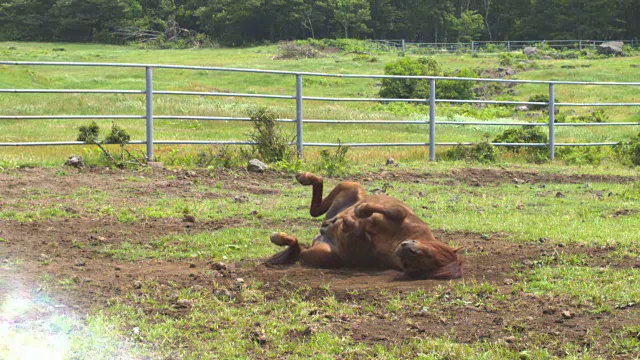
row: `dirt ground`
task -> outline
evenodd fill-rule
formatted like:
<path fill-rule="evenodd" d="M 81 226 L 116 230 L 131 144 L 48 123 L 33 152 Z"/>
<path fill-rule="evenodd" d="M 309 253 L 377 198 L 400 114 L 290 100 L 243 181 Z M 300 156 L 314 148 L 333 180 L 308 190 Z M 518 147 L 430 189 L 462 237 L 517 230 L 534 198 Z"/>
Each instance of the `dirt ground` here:
<path fill-rule="evenodd" d="M 243 219 L 203 222 L 185 222 L 179 219 L 162 219 L 124 224 L 111 218 L 95 216 L 21 223 L 0 219 L 0 261 L 5 265 L 21 260 L 19 265 L 0 268 L 0 294 L 27 290 L 26 284 L 40 284 L 45 273 L 59 279 L 71 279 L 80 286 L 63 289 L 62 285 L 52 284 L 46 289 L 55 299 L 73 311 L 87 312 L 106 307 L 109 299 L 134 291 L 138 281 L 152 280 L 161 283 L 173 282 L 180 287 L 211 287 L 212 271 L 220 274 L 212 279 L 231 292 L 237 279 L 262 282 L 269 297 L 277 298 L 294 289 L 306 288 L 304 297 L 312 300 L 332 294 L 340 301 L 386 303 L 389 298 L 421 289 L 443 291 L 440 295 L 444 300 L 457 281 L 449 282 L 428 280 L 408 281 L 398 280 L 399 274 L 391 271 L 379 273 L 348 270 L 325 270 L 304 268 L 299 265 L 268 267 L 254 260 L 225 265 L 205 260 L 149 260 L 132 262 L 122 261 L 100 254 L 98 249 L 107 244 L 117 245 L 133 233 L 141 243 L 160 236 L 236 227 L 242 225 Z M 350 335 L 354 341 L 369 343 L 390 343 L 418 338 L 449 336 L 459 342 L 500 341 L 515 349 L 525 348 L 527 343 L 541 336 L 549 336 L 548 349 L 562 357 L 565 343 L 576 344 L 596 354 L 607 354 L 607 336 L 627 325 L 639 325 L 640 307 L 632 306 L 609 313 L 595 314 L 582 308 L 567 298 L 551 297 L 542 298 L 513 292 L 512 284 L 517 280 L 517 271 L 533 267 L 536 260 L 559 252 L 587 254 L 588 266 L 640 267 L 636 260 L 622 260 L 611 263 L 605 255 L 614 248 L 559 247 L 545 243 L 513 244 L 497 233 L 488 238 L 477 234 L 434 231 L 441 240 L 462 245 L 466 259 L 464 281 L 489 282 L 510 300 L 491 303 L 491 307 L 442 302 L 441 308 L 434 312 L 406 307 L 390 315 L 382 308 L 368 316 L 331 318 L 328 326 L 334 331 Z M 205 198 L 219 196 L 215 191 L 197 193 L 193 179 L 200 185 L 224 184 L 224 188 L 244 193 L 262 194 L 270 188 L 264 184 L 288 184 L 291 177 L 277 172 L 264 175 L 222 171 L 212 174 L 196 171 L 155 170 L 143 174 L 150 182 L 129 182 L 123 196 L 114 198 L 114 202 L 133 202 L 159 191 L 181 197 Z M 39 188 L 58 195 L 69 194 L 83 186 L 118 191 L 123 186 L 120 181 L 133 173 L 109 169 L 87 170 L 67 176 L 54 176 L 56 169 L 24 169 L 0 174 L 0 210 L 11 199 Z M 481 185 L 505 183 L 541 183 L 628 182 L 639 181 L 634 177 L 548 174 L 501 170 L 469 169 L 451 171 L 445 174 L 422 174 L 398 172 L 379 172 L 357 176 L 357 181 L 386 180 L 417 182 L 431 179 Z M 588 334 L 595 325 L 603 330 L 596 341 Z M 36 198 L 32 206 L 39 206 Z M 237 306 L 244 306 L 239 299 Z M 563 315 L 567 310 L 571 317 Z"/>

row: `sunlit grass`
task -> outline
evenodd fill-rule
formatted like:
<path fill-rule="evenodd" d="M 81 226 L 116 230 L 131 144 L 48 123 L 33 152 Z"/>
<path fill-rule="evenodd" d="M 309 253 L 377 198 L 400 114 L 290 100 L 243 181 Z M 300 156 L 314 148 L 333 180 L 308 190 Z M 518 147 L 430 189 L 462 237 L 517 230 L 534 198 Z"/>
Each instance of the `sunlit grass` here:
<path fill-rule="evenodd" d="M 290 60 L 272 60 L 278 49 L 274 46 L 239 49 L 154 50 L 120 46 L 33 43 L 0 43 L 0 60 L 147 63 L 175 64 L 354 74 L 382 74 L 387 63 L 398 59 L 394 54 L 375 54 L 379 61 L 363 63 L 353 60 L 353 54 L 334 54 L 318 59 Z M 145 78 L 144 69 L 36 66 L 6 66 L 0 66 L 0 88 L 126 89 L 143 90 Z M 1 94 L 0 99 L 0 115 L 98 115 L 103 114 L 144 115 L 144 95 L 47 94 Z M 295 94 L 295 76 L 163 69 L 154 71 L 154 90 L 167 90 L 233 92 L 291 95 Z M 295 101 L 155 95 L 153 112 L 157 115 L 246 116 L 248 108 L 260 104 L 272 107 L 284 118 L 295 118 Z M 640 71 L 632 66 L 635 58 L 612 58 L 601 60 L 539 60 L 540 69 L 518 73 L 514 78 L 541 80 L 611 81 L 627 81 Z M 304 134 L 305 142 L 335 142 L 338 138 L 344 143 L 375 142 L 428 142 L 428 126 L 407 126 L 306 124 Z M 155 140 L 243 140 L 247 138 L 248 124 L 231 122 L 155 120 Z M 306 119 L 358 120 L 369 119 L 404 119 L 423 120 L 429 117 L 427 107 L 420 107 L 411 115 L 389 112 L 373 103 L 304 101 L 304 115 Z M 2 120 L 0 142 L 51 141 L 75 141 L 79 126 L 90 121 L 84 120 Z M 323 78 L 306 76 L 303 81 L 305 96 L 356 97 L 377 97 L 380 81 L 375 79 Z M 636 88 L 617 86 L 606 87 L 558 85 L 556 91 L 560 102 L 637 102 Z M 560 142 L 607 142 L 627 139 L 637 134 L 637 127 L 593 127 L 587 128 L 563 127 L 557 129 L 556 140 Z M 50 164 L 82 151 L 82 146 L 47 148 L 2 148 L 3 160 L 11 164 L 37 163 Z M 486 132 L 491 138 L 506 129 L 500 126 L 457 126 L 443 125 L 438 127 L 436 140 L 440 142 L 480 142 Z M 444 69 L 451 70 L 467 67 L 478 69 L 499 67 L 497 57 L 472 58 L 468 55 L 437 57 Z M 638 121 L 638 108 L 615 107 L 606 109 L 611 121 Z M 144 120 L 131 119 L 115 121 L 129 132 L 134 140 L 145 140 Z M 518 85 L 510 97 L 526 101 L 531 95 L 547 93 L 546 85 Z M 383 148 L 362 149 L 363 158 L 382 157 L 389 152 Z M 564 113 L 588 113 L 592 108 L 560 109 Z M 395 150 L 397 157 L 415 150 L 403 148 Z M 567 64 L 590 66 L 567 69 L 560 67 Z M 109 120 L 97 121 L 103 127 L 111 125 Z M 528 120 L 515 113 L 511 118 L 515 120 Z M 438 120 L 451 120 L 438 112 Z M 318 149 L 306 148 L 309 154 L 317 153 Z M 66 51 L 52 51 L 62 46 Z M 447 105 L 439 104 L 438 109 L 445 109 Z M 472 118 L 458 118 L 462 120 L 476 120 Z"/>

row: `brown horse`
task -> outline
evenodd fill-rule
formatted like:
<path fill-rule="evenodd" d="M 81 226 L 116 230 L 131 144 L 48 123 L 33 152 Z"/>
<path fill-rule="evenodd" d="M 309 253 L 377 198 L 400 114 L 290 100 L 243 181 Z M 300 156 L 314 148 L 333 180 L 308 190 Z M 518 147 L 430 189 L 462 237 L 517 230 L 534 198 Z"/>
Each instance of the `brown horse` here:
<path fill-rule="evenodd" d="M 459 249 L 454 249 L 446 244 L 435 239 L 428 226 L 407 206 L 394 198 L 384 195 L 367 195 L 360 184 L 353 182 L 341 182 L 323 199 L 323 178 L 309 173 L 305 173 L 295 176 L 300 184 L 313 186 L 310 215 L 316 217 L 326 214 L 325 220 L 321 226 L 320 233 L 313 241 L 311 246 L 301 246 L 296 238 L 283 233 L 273 233 L 270 241 L 277 245 L 288 247 L 267 260 L 267 264 L 290 264 L 300 261 L 304 265 L 313 267 L 334 268 L 343 267 L 373 269 L 394 269 L 403 271 L 406 276 L 412 278 L 450 279 L 462 277 L 462 260 L 457 253 Z"/>

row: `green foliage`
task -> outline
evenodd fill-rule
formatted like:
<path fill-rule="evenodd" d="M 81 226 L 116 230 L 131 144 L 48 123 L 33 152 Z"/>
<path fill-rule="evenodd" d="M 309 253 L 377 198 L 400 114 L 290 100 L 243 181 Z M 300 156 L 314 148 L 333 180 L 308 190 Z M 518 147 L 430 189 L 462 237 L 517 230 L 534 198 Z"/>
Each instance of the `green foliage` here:
<path fill-rule="evenodd" d="M 249 116 L 252 120 L 253 124 L 253 131 L 249 135 L 250 140 L 256 143 L 252 147 L 254 151 L 261 160 L 268 162 L 276 162 L 286 160 L 292 160 L 295 156 L 295 150 L 291 144 L 295 139 L 295 135 L 287 137 L 277 122 L 280 115 L 266 107 L 259 107 L 249 111 Z"/>
<path fill-rule="evenodd" d="M 442 76 L 443 72 L 435 59 L 422 57 L 417 59 L 406 57 L 385 65 L 385 75 L 418 76 Z M 380 96 L 384 98 L 424 98 L 428 97 L 429 87 L 429 81 L 416 79 L 392 79 L 386 78 L 382 80 Z"/>
<path fill-rule="evenodd" d="M 414 58 L 404 57 L 385 66 L 385 75 L 418 76 L 447 76 L 477 78 L 478 76 L 474 71 L 467 69 L 463 69 L 457 72 L 446 74 L 435 59 L 422 57 L 416 59 Z M 409 98 L 424 99 L 429 97 L 430 87 L 429 80 L 419 79 L 392 79 L 386 78 L 382 80 L 380 96 L 384 98 Z M 441 99 L 472 99 L 476 96 L 473 91 L 474 83 L 470 81 L 439 80 L 436 84 L 436 96 Z"/>
<path fill-rule="evenodd" d="M 95 143 L 99 141 L 100 129 L 96 122 L 92 122 L 89 126 L 80 126 L 77 141 L 82 141 L 90 144 Z"/>
<path fill-rule="evenodd" d="M 491 144 L 488 140 L 488 136 L 486 136 L 484 141 L 474 144 L 470 146 L 466 146 L 459 144 L 452 148 L 444 152 L 443 157 L 446 160 L 461 161 L 459 160 L 483 163 L 491 163 L 496 161 L 497 155 L 496 147 Z"/>
<path fill-rule="evenodd" d="M 315 166 L 315 170 L 324 171 L 328 177 L 332 177 L 339 176 L 347 173 L 348 160 L 346 157 L 349 148 L 342 145 L 339 139 L 337 141 L 339 145 L 332 151 L 325 149 L 320 151 L 320 161 Z"/>
<path fill-rule="evenodd" d="M 123 147 L 129 143 L 130 139 L 130 135 L 126 133 L 126 131 L 114 123 L 112 125 L 111 132 L 105 137 L 104 144 L 117 144 Z"/>
<path fill-rule="evenodd" d="M 531 143 L 548 143 L 548 136 L 536 127 L 532 126 L 521 126 L 523 127 L 507 129 L 503 133 L 498 135 L 493 141 L 495 143 L 520 143 L 524 144 Z M 524 154 L 533 156 L 532 161 L 537 162 L 542 161 L 548 152 L 547 146 L 507 146 L 505 150 L 519 154 Z"/>
<path fill-rule="evenodd" d="M 474 99 L 475 97 L 474 89 L 475 83 L 474 81 L 463 81 L 445 80 L 436 82 L 436 94 L 438 98 L 450 99 L 469 100 Z M 467 78 L 478 78 L 478 74 L 469 69 L 462 69 L 456 72 L 447 75 L 449 76 Z"/>
<path fill-rule="evenodd" d="M 556 150 L 556 158 L 563 160 L 566 164 L 575 165 L 599 165 L 607 158 L 611 155 L 611 149 L 603 147 L 561 147 Z"/>
<path fill-rule="evenodd" d="M 604 109 L 599 109 L 584 115 L 575 116 L 571 117 L 564 114 L 558 114 L 555 118 L 555 123 L 603 123 L 608 121 L 609 117 Z"/>
<path fill-rule="evenodd" d="M 640 166 L 640 132 L 637 136 L 629 141 L 625 141 L 621 142 L 614 146 L 614 150 L 619 157 L 625 162 L 632 165 L 636 166 Z"/>
<path fill-rule="evenodd" d="M 121 168 L 122 168 L 132 165 L 136 166 L 143 165 L 144 156 L 139 158 L 135 156 L 126 148 L 130 140 L 130 136 L 125 130 L 113 123 L 109 134 L 103 139 L 100 138 L 100 127 L 93 121 L 89 126 L 80 126 L 79 128 L 77 140 L 82 141 L 88 144 L 92 144 L 98 146 L 108 164 Z M 102 145 L 104 144 L 117 144 L 120 148 L 120 156 L 117 158 Z"/>
<path fill-rule="evenodd" d="M 297 59 L 314 58 L 321 57 L 322 53 L 315 46 L 307 44 L 299 44 L 296 42 L 288 41 L 290 42 L 280 42 L 278 45 L 278 52 L 277 59 Z"/>
<path fill-rule="evenodd" d="M 549 98 L 548 94 L 539 94 L 531 96 L 528 100 L 528 102 L 543 102 L 547 103 L 549 102 Z M 538 110 L 547 109 L 549 105 L 528 105 L 531 110 Z M 557 98 L 556 101 L 558 101 Z"/>
<path fill-rule="evenodd" d="M 514 66 L 517 62 L 519 60 L 526 60 L 527 58 L 523 53 L 519 53 L 513 52 L 509 53 L 507 52 L 503 52 L 505 53 L 500 53 L 499 58 L 499 64 L 502 66 L 507 67 Z"/>

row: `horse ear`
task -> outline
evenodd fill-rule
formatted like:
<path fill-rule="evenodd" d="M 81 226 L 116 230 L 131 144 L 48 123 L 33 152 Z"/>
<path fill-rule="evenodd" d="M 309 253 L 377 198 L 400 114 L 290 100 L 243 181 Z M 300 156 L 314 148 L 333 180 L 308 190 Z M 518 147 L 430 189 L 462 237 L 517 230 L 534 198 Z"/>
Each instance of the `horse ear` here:
<path fill-rule="evenodd" d="M 462 246 L 459 247 L 452 250 L 454 251 L 452 252 L 456 253 L 461 250 L 465 248 Z"/>

